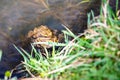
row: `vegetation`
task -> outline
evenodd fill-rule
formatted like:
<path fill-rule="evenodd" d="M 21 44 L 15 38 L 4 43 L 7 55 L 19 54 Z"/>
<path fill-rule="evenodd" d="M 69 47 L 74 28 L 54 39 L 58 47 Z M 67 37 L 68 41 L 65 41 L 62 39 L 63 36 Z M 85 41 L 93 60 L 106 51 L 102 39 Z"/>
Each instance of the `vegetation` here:
<path fill-rule="evenodd" d="M 106 0 L 103 0 L 103 2 L 101 10 L 100 15 L 96 17 L 94 16 L 94 12 L 91 11 L 90 15 L 89 13 L 88 16 L 88 29 L 83 33 L 77 36 L 72 33 L 65 25 L 66 31 L 63 31 L 65 40 L 65 43 L 44 43 L 47 44 L 52 44 L 53 46 L 52 51 L 48 51 L 46 50 L 48 49 L 44 48 L 46 56 L 42 56 L 42 54 L 39 50 L 35 49 L 34 44 L 42 44 L 40 43 L 33 43 L 31 44 L 32 48 L 31 53 L 26 52 L 23 48 L 20 49 L 15 46 L 15 47 L 23 57 L 24 59 L 23 63 L 25 68 L 32 77 L 36 77 L 37 76 L 45 78 L 43 77 L 45 77 L 58 80 L 58 79 L 61 80 L 120 80 L 120 29 L 119 14 L 118 16 L 119 11 L 116 6 L 116 12 L 114 13 L 111 9 Z M 72 36 L 73 40 L 69 40 L 68 38 Z M 59 45 L 59 49 L 56 50 L 55 47 Z M 92 17 L 92 21 L 91 19 Z"/>

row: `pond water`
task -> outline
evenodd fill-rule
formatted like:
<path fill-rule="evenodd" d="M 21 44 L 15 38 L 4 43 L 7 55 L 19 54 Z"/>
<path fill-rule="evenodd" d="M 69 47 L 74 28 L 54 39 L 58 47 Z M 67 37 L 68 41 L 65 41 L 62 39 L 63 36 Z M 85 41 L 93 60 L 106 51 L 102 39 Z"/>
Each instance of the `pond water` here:
<path fill-rule="evenodd" d="M 41 0 L 1 0 L 0 3 L 0 48 L 3 52 L 2 61 L 0 61 L 0 77 L 2 77 L 3 76 L 5 71 L 13 69 L 17 64 L 19 64 L 22 59 L 22 58 L 15 48 L 14 49 L 13 44 L 15 44 L 19 46 L 17 42 L 19 42 L 27 33 L 30 30 L 37 26 L 44 25 L 46 25 L 52 29 L 56 29 L 60 31 L 64 29 L 64 27 L 60 24 L 64 24 L 68 26 L 69 26 L 70 29 L 77 33 L 82 31 L 87 27 L 83 27 L 88 23 L 86 23 L 87 17 L 87 12 L 88 4 L 79 5 L 79 2 L 82 0 L 46 0 L 46 4 L 50 5 L 49 6 L 49 8 L 45 6 Z M 96 2 L 100 4 L 100 0 Z M 77 5 L 73 7 L 72 7 L 73 5 Z M 72 26 L 70 25 L 74 25 L 74 27 Z M 99 7 L 99 5 L 96 6 Z M 98 8 L 94 9 L 97 10 L 97 9 Z M 79 22 L 79 26 L 78 24 Z"/>

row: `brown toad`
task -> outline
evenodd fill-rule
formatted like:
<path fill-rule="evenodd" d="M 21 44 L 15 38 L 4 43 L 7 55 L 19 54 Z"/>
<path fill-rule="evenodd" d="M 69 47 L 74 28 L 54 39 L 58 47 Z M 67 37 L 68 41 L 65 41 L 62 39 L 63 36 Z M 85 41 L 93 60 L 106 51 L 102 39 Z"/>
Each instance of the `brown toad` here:
<path fill-rule="evenodd" d="M 46 26 L 41 25 L 41 26 L 34 28 L 34 30 L 28 32 L 27 36 L 28 40 L 29 38 L 31 43 L 44 42 L 58 42 L 58 39 L 55 35 L 54 31 L 53 31 Z M 41 47 L 50 48 L 51 46 L 50 45 L 42 44 L 35 44 L 36 47 L 41 48 Z"/>

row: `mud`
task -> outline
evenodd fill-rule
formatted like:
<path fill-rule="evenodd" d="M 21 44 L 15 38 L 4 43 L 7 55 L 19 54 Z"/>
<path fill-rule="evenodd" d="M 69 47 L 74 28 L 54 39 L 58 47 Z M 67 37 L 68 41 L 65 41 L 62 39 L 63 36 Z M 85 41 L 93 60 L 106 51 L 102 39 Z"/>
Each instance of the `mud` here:
<path fill-rule="evenodd" d="M 24 36 L 28 33 L 28 31 L 32 29 L 37 26 L 43 25 L 47 25 L 48 26 L 52 29 L 55 29 L 59 31 L 63 30 L 65 28 L 60 24 L 64 24 L 65 25 L 76 34 L 79 33 L 83 32 L 86 28 L 87 22 L 87 13 L 93 10 L 97 16 L 99 14 L 100 4 L 101 4 L 101 0 L 92 0 L 91 2 L 87 3 L 80 4 L 81 0 L 46 0 L 49 1 L 45 3 L 49 6 L 47 6 L 42 3 L 41 0 L 1 0 L 0 3 L 0 48 L 3 52 L 2 61 L 0 61 L 0 77 L 3 77 L 5 71 L 13 69 L 15 66 L 21 62 L 22 58 L 21 56 L 13 46 L 13 44 L 17 45 L 22 47 L 21 42 L 21 40 L 25 38 Z M 114 9 L 114 4 L 116 3 L 111 4 L 113 7 Z M 27 47 L 24 48 L 27 49 Z M 110 0 L 113 1 L 115 0 Z"/>

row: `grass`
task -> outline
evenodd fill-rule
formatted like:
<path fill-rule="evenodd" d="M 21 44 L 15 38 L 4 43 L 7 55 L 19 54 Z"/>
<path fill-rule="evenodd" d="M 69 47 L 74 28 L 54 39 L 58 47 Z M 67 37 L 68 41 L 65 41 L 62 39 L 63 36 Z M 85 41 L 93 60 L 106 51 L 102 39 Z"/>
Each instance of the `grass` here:
<path fill-rule="evenodd" d="M 34 43 L 31 45 L 32 47 L 31 53 L 26 52 L 23 48 L 20 49 L 15 46 L 15 47 L 23 57 L 24 59 L 23 63 L 25 68 L 32 77 L 36 77 L 37 76 L 45 78 L 43 77 L 45 77 L 58 80 L 120 80 L 120 28 L 119 15 L 117 15 L 117 7 L 115 13 L 113 12 L 107 3 L 109 3 L 105 1 L 107 0 L 103 0 L 103 2 L 101 10 L 100 15 L 96 17 L 94 16 L 94 12 L 92 12 L 89 14 L 88 15 L 88 29 L 83 33 L 79 35 L 74 35 L 69 29 L 65 27 L 67 31 L 63 31 L 65 40 L 65 43 L 44 43 L 53 45 L 53 48 L 51 52 L 47 51 L 47 49 L 45 49 L 45 51 L 46 57 L 42 56 L 40 51 L 35 49 L 34 46 L 34 44 L 44 44 L 42 43 Z M 61 48 L 57 50 L 56 51 L 55 46 L 59 46 Z M 74 40 L 69 40 L 68 37 L 72 37 L 73 39 Z M 89 19 L 93 18 L 92 19 L 92 20 Z"/>

